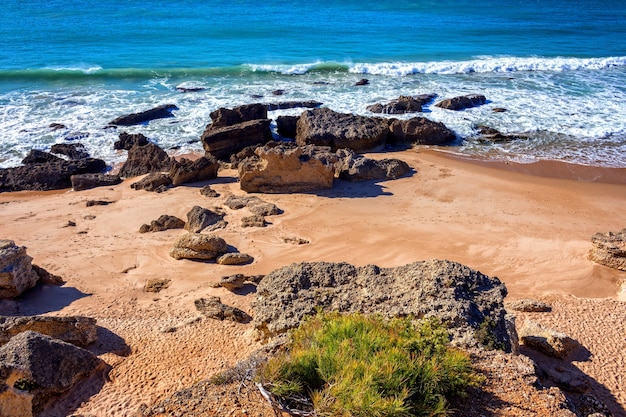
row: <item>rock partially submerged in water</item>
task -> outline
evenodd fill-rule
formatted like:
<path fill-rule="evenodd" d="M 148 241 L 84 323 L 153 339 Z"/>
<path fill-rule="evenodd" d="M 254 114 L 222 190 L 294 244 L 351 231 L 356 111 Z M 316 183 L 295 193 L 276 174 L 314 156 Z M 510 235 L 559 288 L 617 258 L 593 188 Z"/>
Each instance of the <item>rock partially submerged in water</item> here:
<path fill-rule="evenodd" d="M 152 120 L 163 118 L 170 118 L 175 116 L 172 113 L 173 110 L 178 110 L 177 106 L 173 104 L 164 104 L 148 110 L 136 113 L 132 113 L 127 115 L 121 116 L 109 122 L 109 125 L 120 126 L 127 126 L 140 124 L 148 122 Z"/>
<path fill-rule="evenodd" d="M 608 267 L 614 268 L 622 271 L 626 271 L 626 228 L 625 228 L 618 232 L 598 233 L 592 237 L 592 242 L 593 246 L 589 254 L 589 258 L 593 261 Z"/>
<path fill-rule="evenodd" d="M 276 270 L 265 276 L 257 288 L 257 297 L 253 304 L 254 314 L 253 326 L 265 338 L 271 338 L 299 325 L 304 317 L 315 313 L 320 308 L 326 311 L 374 313 L 390 316 L 438 317 L 450 327 L 455 344 L 469 346 L 481 344 L 499 347 L 510 352 L 512 346 L 503 301 L 507 293 L 506 288 L 496 277 L 492 278 L 458 263 L 445 260 L 430 260 L 393 268 L 382 268 L 372 265 L 356 267 L 346 263 L 308 262 L 293 264 Z"/>
<path fill-rule="evenodd" d="M 401 96 L 397 99 L 385 104 L 378 103 L 367 107 L 367 110 L 374 113 L 393 114 L 400 114 L 420 112 L 422 111 L 422 106 L 433 100 L 436 96 L 436 94 L 424 94 L 416 96 Z"/>
<path fill-rule="evenodd" d="M 469 108 L 476 107 L 482 105 L 486 103 L 486 96 L 479 94 L 471 94 L 469 95 L 459 96 L 443 100 L 435 104 L 435 106 L 445 109 L 449 110 L 460 111 Z"/>

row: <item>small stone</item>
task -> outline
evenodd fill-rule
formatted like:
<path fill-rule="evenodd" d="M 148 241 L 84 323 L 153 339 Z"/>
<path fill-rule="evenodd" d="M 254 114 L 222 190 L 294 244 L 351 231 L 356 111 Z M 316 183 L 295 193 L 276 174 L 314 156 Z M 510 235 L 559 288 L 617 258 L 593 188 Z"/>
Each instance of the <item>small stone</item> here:
<path fill-rule="evenodd" d="M 147 281 L 144 287 L 144 291 L 146 292 L 150 292 L 157 293 L 169 287 L 171 280 L 169 279 L 163 279 L 155 278 Z"/>
<path fill-rule="evenodd" d="M 240 265 L 252 263 L 255 259 L 253 257 L 247 254 L 239 253 L 227 253 L 217 258 L 216 262 L 221 265 Z"/>

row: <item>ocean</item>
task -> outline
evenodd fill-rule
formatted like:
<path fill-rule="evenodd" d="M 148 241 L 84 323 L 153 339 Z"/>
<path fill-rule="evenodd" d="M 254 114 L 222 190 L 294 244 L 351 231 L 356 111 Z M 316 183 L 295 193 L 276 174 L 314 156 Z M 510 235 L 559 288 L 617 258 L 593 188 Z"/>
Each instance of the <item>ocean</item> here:
<path fill-rule="evenodd" d="M 459 139 L 445 150 L 470 156 L 520 162 L 557 160 L 595 166 L 626 167 L 626 2 L 613 0 L 497 1 L 493 0 L 387 1 L 354 0 L 302 1 L 291 2 L 238 0 L 223 2 L 180 0 L 162 1 L 100 0 L 6 0 L 0 20 L 0 167 L 17 166 L 31 148 L 46 150 L 54 143 L 81 141 L 92 155 L 112 163 L 124 160 L 126 153 L 112 150 L 120 131 L 141 132 L 164 148 L 183 153 L 203 150 L 198 140 L 215 109 L 257 102 L 315 100 L 338 112 L 371 115 L 366 108 L 373 103 L 385 103 L 404 95 L 435 93 L 439 99 L 474 93 L 485 94 L 488 103 L 459 113 L 427 105 L 423 113 L 399 116 L 403 118 L 422 116 L 443 123 L 456 132 Z M 116 130 L 104 128 L 117 116 L 149 109 L 162 104 L 177 104 L 176 117 Z M 487 125 L 505 133 L 526 133 L 528 139 L 490 145 L 474 140 L 479 125 Z M 270 111 L 270 117 L 299 114 L 303 109 Z M 361 77 L 370 80 L 367 86 L 354 86 Z M 182 92 L 179 88 L 203 88 L 195 92 Z M 62 129 L 50 129 L 52 122 L 66 126 Z"/>

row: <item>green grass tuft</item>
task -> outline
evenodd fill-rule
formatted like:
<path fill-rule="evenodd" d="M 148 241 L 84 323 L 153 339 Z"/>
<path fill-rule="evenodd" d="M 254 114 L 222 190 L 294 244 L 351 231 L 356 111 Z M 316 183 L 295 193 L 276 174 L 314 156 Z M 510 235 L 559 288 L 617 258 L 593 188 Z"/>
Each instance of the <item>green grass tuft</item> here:
<path fill-rule="evenodd" d="M 337 313 L 322 313 L 308 320 L 291 333 L 291 341 L 288 351 L 272 358 L 262 367 L 259 376 L 265 387 L 278 397 L 286 398 L 307 395 L 311 398 L 317 415 L 324 416 L 363 416 L 374 417 L 399 416 L 440 416 L 449 414 L 447 398 L 463 395 L 468 387 L 478 384 L 480 379 L 471 368 L 471 362 L 467 354 L 449 347 L 449 334 L 442 324 L 433 319 L 414 324 L 410 319 L 396 319 L 386 320 L 378 316 L 367 316 L 359 314 L 341 315 Z"/>

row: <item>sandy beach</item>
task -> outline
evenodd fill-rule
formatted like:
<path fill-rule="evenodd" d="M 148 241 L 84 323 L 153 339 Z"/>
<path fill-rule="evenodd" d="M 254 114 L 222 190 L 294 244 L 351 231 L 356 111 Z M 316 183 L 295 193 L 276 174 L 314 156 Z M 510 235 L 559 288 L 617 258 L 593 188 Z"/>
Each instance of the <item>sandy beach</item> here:
<path fill-rule="evenodd" d="M 269 225 L 264 228 L 241 228 L 241 218 L 250 215 L 247 209 L 232 210 L 222 205 L 229 195 L 242 195 L 235 170 L 221 170 L 217 180 L 173 188 L 162 194 L 131 190 L 132 178 L 117 186 L 81 191 L 0 193 L 0 236 L 27 247 L 33 262 L 66 280 L 66 285 L 38 287 L 16 300 L 0 300 L 0 315 L 84 315 L 98 319 L 99 341 L 90 348 L 111 366 L 108 383 L 93 381 L 80 389 L 80 395 L 63 403 L 79 416 L 131 416 L 142 403 L 151 404 L 235 364 L 261 346 L 251 336 L 250 325 L 206 319 L 194 308 L 194 299 L 216 294 L 223 302 L 252 314 L 253 290 L 237 294 L 212 286 L 224 276 L 239 273 L 248 275 L 265 274 L 279 267 L 301 261 L 343 261 L 358 265 L 397 266 L 432 258 L 453 260 L 502 280 L 510 291 L 507 300 L 533 298 L 551 303 L 554 311 L 531 318 L 569 335 L 591 352 L 591 359 L 572 363 L 601 386 L 601 399 L 618 415 L 626 410 L 626 287 L 622 287 L 626 273 L 598 265 L 587 259 L 593 233 L 622 230 L 626 225 L 626 170 L 579 167 L 557 162 L 523 165 L 469 161 L 440 152 L 408 150 L 392 153 L 366 155 L 372 158 L 398 157 L 413 167 L 413 175 L 386 182 L 349 183 L 337 180 L 334 189 L 315 193 L 258 195 L 283 210 L 283 214 L 268 217 Z M 184 219 L 194 205 L 224 208 L 228 228 L 215 232 L 230 245 L 256 259 L 247 266 L 227 266 L 171 258 L 168 252 L 181 230 L 139 234 L 139 227 L 166 213 Z M 151 278 L 171 279 L 170 287 L 157 294 L 142 290 Z M 199 194 L 199 187 L 208 184 L 221 195 L 210 199 Z M 107 206 L 85 207 L 88 200 L 111 201 Z M 289 243 L 292 238 L 305 239 L 307 244 Z"/>

